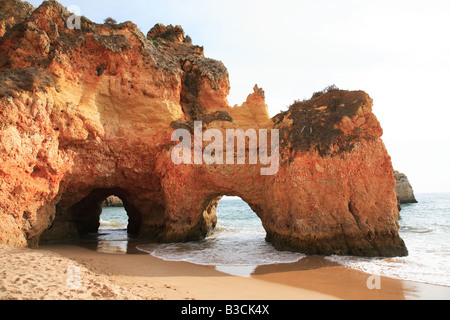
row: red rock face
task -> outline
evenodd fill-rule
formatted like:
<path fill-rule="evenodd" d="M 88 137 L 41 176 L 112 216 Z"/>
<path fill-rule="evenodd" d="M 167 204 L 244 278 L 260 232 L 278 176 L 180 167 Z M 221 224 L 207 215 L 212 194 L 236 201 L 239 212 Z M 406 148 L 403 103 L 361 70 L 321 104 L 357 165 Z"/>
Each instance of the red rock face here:
<path fill-rule="evenodd" d="M 363 92 L 333 91 L 311 100 L 294 104 L 288 111 L 270 119 L 262 90 L 257 87 L 242 106 L 230 107 L 227 101 L 229 90 L 228 72 L 222 63 L 203 56 L 203 49 L 187 41 L 181 28 L 158 25 L 145 36 L 131 23 L 97 25 L 82 17 L 79 29 L 69 29 L 65 23 L 71 15 L 55 1 L 44 3 L 30 14 L 11 21 L 0 40 L 0 243 L 34 246 L 48 240 L 72 238 L 84 233 L 97 231 L 102 202 L 112 194 L 121 198 L 129 216 L 129 232 L 147 238 L 162 241 L 183 241 L 201 239 L 215 226 L 217 219 L 215 210 L 222 195 L 239 196 L 250 205 L 260 218 L 267 232 L 267 239 L 278 248 L 314 254 L 343 254 L 373 256 L 391 256 L 404 255 L 408 252 L 398 234 L 398 213 L 392 164 L 381 138 L 382 130 L 371 110 L 372 100 Z M 279 130 L 280 167 L 275 175 L 261 175 L 262 163 L 250 164 L 248 145 L 245 164 L 174 164 L 170 156 L 176 145 L 171 138 L 174 129 L 184 129 L 193 134 L 195 121 L 202 121 L 202 133 L 215 128 L 226 137 L 227 129 Z M 233 160 L 240 150 L 235 149 Z"/>

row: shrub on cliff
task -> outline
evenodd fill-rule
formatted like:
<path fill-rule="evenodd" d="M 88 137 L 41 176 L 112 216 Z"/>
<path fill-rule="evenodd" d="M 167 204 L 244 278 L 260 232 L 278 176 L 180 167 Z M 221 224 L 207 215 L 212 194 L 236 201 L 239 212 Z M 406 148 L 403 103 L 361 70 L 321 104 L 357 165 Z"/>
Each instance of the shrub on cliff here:
<path fill-rule="evenodd" d="M 192 44 L 192 40 L 190 36 L 188 35 L 186 35 L 183 41 L 183 42 L 188 44 Z"/>
<path fill-rule="evenodd" d="M 105 24 L 116 25 L 117 23 L 118 22 L 114 19 L 110 17 L 109 17 L 105 19 L 104 22 Z"/>
<path fill-rule="evenodd" d="M 311 98 L 312 99 L 316 98 L 322 95 L 331 91 L 338 90 L 340 89 L 334 84 L 328 86 L 324 89 L 322 91 L 314 92 Z"/>

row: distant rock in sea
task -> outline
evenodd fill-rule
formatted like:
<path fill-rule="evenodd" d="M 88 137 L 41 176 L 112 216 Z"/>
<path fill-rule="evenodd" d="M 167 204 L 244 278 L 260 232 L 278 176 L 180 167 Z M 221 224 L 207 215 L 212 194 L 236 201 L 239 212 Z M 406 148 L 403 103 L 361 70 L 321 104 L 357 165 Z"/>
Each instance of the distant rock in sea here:
<path fill-rule="evenodd" d="M 394 175 L 396 180 L 396 188 L 395 188 L 398 198 L 398 200 L 400 204 L 412 203 L 416 203 L 418 202 L 415 197 L 414 194 L 413 189 L 406 175 L 397 171 L 394 171 Z"/>
<path fill-rule="evenodd" d="M 119 197 L 115 196 L 109 196 L 103 203 L 103 207 L 123 207 L 123 202 Z"/>

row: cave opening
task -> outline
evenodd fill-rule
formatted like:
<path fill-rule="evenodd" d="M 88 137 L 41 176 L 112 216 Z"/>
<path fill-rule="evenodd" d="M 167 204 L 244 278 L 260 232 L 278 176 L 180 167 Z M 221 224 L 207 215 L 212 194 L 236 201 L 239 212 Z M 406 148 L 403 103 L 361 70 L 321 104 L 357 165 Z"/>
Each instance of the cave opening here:
<path fill-rule="evenodd" d="M 140 229 L 142 218 L 141 213 L 132 204 L 128 199 L 129 197 L 124 189 L 117 188 L 112 189 L 97 189 L 93 190 L 84 198 L 76 204 L 72 206 L 71 211 L 72 220 L 75 224 L 80 236 L 102 232 L 105 230 L 125 230 L 128 235 L 137 235 Z"/>
<path fill-rule="evenodd" d="M 137 247 L 141 251 L 146 252 L 161 259 L 171 261 L 183 261 L 201 265 L 213 266 L 219 271 L 234 275 L 249 276 L 257 266 L 271 263 L 278 260 L 279 253 L 266 240 L 266 231 L 260 216 L 262 211 L 257 205 L 248 202 L 238 196 L 218 194 L 212 194 L 203 204 L 203 220 L 208 229 L 204 238 L 181 242 L 168 242 L 141 244 Z"/>
<path fill-rule="evenodd" d="M 241 198 L 237 196 L 223 196 L 218 202 L 216 210 L 217 219 L 218 219 L 216 227 L 219 231 L 228 228 L 234 232 L 239 232 L 244 230 L 249 231 L 251 230 L 253 234 L 266 234 L 261 220 L 257 213 L 252 209 L 250 205 Z"/>
<path fill-rule="evenodd" d="M 219 271 L 238 276 L 250 276 L 259 266 L 268 265 L 280 262 L 295 262 L 299 259 L 297 254 L 279 252 L 270 243 L 266 241 L 267 233 L 263 225 L 263 213 L 259 206 L 238 196 L 226 195 L 213 195 L 205 201 L 203 213 L 205 221 L 211 222 L 211 227 L 206 237 L 201 240 L 187 242 L 140 246 L 141 250 L 166 260 L 175 261 L 186 261 L 196 264 L 213 266 Z"/>
<path fill-rule="evenodd" d="M 100 217 L 100 221 L 99 232 L 110 230 L 127 230 L 129 218 L 127 213 L 123 206 L 123 201 L 120 197 L 114 196 L 108 196 L 102 204 L 102 211 Z"/>
<path fill-rule="evenodd" d="M 216 270 L 233 275 L 248 277 L 256 272 L 261 266 L 283 263 L 290 263 L 297 262 L 302 256 L 297 253 L 279 251 L 267 240 L 267 231 L 264 226 L 264 212 L 257 204 L 234 194 L 213 194 L 204 201 L 202 214 L 204 226 L 208 229 L 206 236 L 202 239 L 184 242 L 162 243 L 152 243 L 145 245 L 139 245 L 139 250 L 146 252 L 161 259 L 171 261 L 183 261 L 201 265 L 214 266 Z"/>
<path fill-rule="evenodd" d="M 206 245 L 213 251 L 208 254 L 216 264 L 216 269 L 222 272 L 234 275 L 248 277 L 259 272 L 265 268 L 264 266 L 282 263 L 295 263 L 304 256 L 294 252 L 280 251 L 275 248 L 271 243 L 267 241 L 267 231 L 264 226 L 262 209 L 258 206 L 239 197 L 235 196 L 224 196 L 218 203 L 216 210 L 217 218 L 217 223 L 215 229 L 206 240 L 213 242 Z"/>
<path fill-rule="evenodd" d="M 129 250 L 129 240 L 138 236 L 141 226 L 142 216 L 139 210 L 137 210 L 129 200 L 130 196 L 126 191 L 120 188 L 115 188 L 111 189 L 94 189 L 85 197 L 80 201 L 71 207 L 71 220 L 75 225 L 81 239 L 88 242 L 96 242 L 96 250 L 100 252 L 126 254 Z"/>

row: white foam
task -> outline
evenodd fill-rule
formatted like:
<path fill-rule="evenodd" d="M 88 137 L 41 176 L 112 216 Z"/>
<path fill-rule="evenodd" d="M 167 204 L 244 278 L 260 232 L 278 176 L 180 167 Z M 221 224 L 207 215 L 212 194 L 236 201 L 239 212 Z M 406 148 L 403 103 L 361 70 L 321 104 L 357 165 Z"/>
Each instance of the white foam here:
<path fill-rule="evenodd" d="M 207 265 L 225 268 L 230 267 L 234 268 L 239 267 L 255 267 L 261 265 L 296 262 L 306 255 L 296 253 L 278 251 L 271 245 L 265 241 L 264 235 L 259 232 L 243 232 L 239 233 L 223 231 L 209 237 L 203 241 L 183 243 L 142 245 L 137 247 L 138 250 L 146 252 L 154 256 L 167 261 L 183 261 L 201 265 Z"/>
<path fill-rule="evenodd" d="M 100 227 L 106 227 L 104 226 L 113 227 L 126 227 L 127 225 L 122 222 L 115 220 L 109 220 L 105 221 L 100 219 Z"/>
<path fill-rule="evenodd" d="M 408 236 L 404 234 L 403 237 L 409 252 L 408 257 L 384 258 L 368 258 L 341 256 L 336 256 L 326 257 L 330 260 L 345 266 L 371 274 L 380 275 L 398 279 L 438 285 L 450 286 L 450 276 L 449 272 L 450 262 L 450 248 L 445 245 L 440 246 L 436 243 L 417 243 L 421 241 L 413 236 Z"/>

